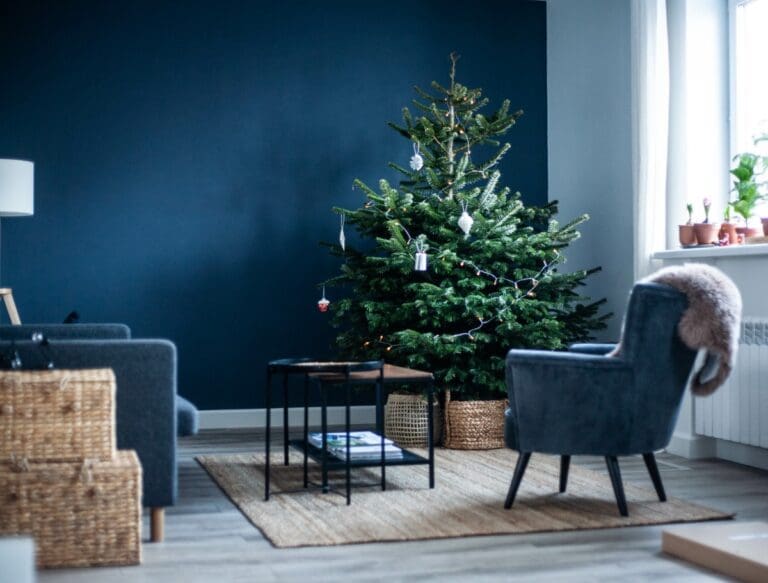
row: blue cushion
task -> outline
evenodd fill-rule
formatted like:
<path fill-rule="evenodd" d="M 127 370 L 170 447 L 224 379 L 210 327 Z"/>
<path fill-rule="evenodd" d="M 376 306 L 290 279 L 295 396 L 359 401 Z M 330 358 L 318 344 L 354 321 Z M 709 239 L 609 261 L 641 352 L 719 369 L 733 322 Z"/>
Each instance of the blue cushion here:
<path fill-rule="evenodd" d="M 197 434 L 199 427 L 199 416 L 198 411 L 193 404 L 181 396 L 177 395 L 176 400 L 177 428 L 177 435 L 181 437 L 193 435 Z"/>

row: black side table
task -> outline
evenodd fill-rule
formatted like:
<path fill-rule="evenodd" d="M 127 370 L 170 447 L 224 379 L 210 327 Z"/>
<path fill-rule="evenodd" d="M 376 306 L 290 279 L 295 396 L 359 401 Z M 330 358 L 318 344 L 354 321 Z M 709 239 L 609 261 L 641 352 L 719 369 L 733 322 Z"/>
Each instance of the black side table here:
<path fill-rule="evenodd" d="M 266 406 L 267 410 L 266 461 L 265 472 L 265 501 L 270 497 L 270 451 L 271 383 L 273 374 L 283 374 L 284 463 L 288 466 L 288 449 L 289 443 L 303 452 L 303 489 L 309 488 L 308 473 L 308 461 L 310 457 L 321 464 L 323 493 L 329 491 L 328 470 L 345 469 L 347 505 L 351 503 L 351 487 L 350 472 L 352 467 L 381 466 L 381 489 L 386 490 L 386 466 L 425 464 L 429 466 L 429 487 L 434 488 L 434 462 L 433 407 L 434 379 L 432 373 L 372 361 L 359 363 L 320 362 L 306 359 L 286 359 L 269 362 L 268 369 Z M 387 459 L 384 452 L 384 410 L 382 396 L 384 384 L 425 384 L 428 392 L 428 457 L 403 449 L 403 458 Z M 376 385 L 376 429 L 381 438 L 381 458 L 351 460 L 349 451 L 350 417 L 350 393 L 352 385 Z M 347 451 L 346 460 L 341 460 L 329 454 L 327 450 L 327 391 L 335 386 L 342 386 L 345 391 L 345 428 L 347 435 Z M 289 374 L 304 374 L 304 422 L 303 439 L 288 441 L 287 380 Z M 308 442 L 308 390 L 310 381 L 319 385 L 321 393 L 321 415 L 322 447 L 318 448 Z"/>
<path fill-rule="evenodd" d="M 377 419 L 380 405 L 384 361 L 350 362 L 320 361 L 309 358 L 294 358 L 269 361 L 267 366 L 265 460 L 265 501 L 270 499 L 270 464 L 272 389 L 272 377 L 276 374 L 283 374 L 283 418 L 284 464 L 289 466 L 289 445 L 298 446 L 303 452 L 303 485 L 305 489 L 309 487 L 308 476 L 308 460 L 310 453 L 308 434 L 309 385 L 310 375 L 324 373 L 335 377 L 345 384 L 345 424 L 347 436 L 346 476 L 347 504 L 351 499 L 351 484 L 350 479 L 351 467 L 349 451 L 350 417 L 350 374 L 356 373 L 372 372 L 378 376 L 377 389 Z M 303 412 L 303 440 L 292 444 L 289 439 L 288 400 L 288 376 L 297 374 L 304 375 Z M 328 465 L 327 442 L 327 392 L 322 390 L 321 416 L 322 420 L 322 453 L 320 461 L 323 469 L 323 482 L 322 487 L 324 492 L 329 491 L 327 477 Z M 384 448 L 383 421 L 381 425 L 382 453 Z"/>

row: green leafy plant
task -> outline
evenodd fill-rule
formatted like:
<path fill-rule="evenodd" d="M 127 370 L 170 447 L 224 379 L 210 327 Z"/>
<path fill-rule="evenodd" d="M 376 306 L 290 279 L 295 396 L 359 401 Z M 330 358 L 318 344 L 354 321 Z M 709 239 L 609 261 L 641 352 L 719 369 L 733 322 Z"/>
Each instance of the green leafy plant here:
<path fill-rule="evenodd" d="M 737 163 L 735 167 L 730 170 L 730 174 L 734 176 L 733 187 L 732 191 L 736 193 L 736 199 L 728 203 L 733 210 L 744 219 L 745 225 L 749 227 L 749 220 L 754 214 L 754 210 L 757 204 L 766 197 L 762 190 L 766 183 L 758 181 L 768 168 L 768 157 L 748 152 L 733 157 Z M 755 145 L 768 140 L 768 135 L 762 135 L 754 141 Z"/>
<path fill-rule="evenodd" d="M 688 219 L 686 225 L 692 225 L 693 223 L 693 205 L 692 203 L 688 203 L 686 204 L 686 208 L 688 215 Z"/>
<path fill-rule="evenodd" d="M 566 246 L 580 236 L 576 227 L 588 219 L 585 214 L 562 225 L 553 218 L 558 209 L 556 200 L 542 207 L 525 206 L 519 193 L 501 185 L 498 164 L 511 147 L 500 140 L 519 120 L 522 111 L 510 113 L 510 102 L 505 100 L 495 112 L 482 113 L 488 102 L 481 90 L 467 87 L 455 81 L 456 56 L 452 54 L 449 86 L 433 82 L 429 92 L 416 87 L 418 117 L 405 107 L 402 125 L 390 124 L 414 148 L 410 166 L 389 165 L 403 176 L 397 187 L 382 179 L 375 190 L 358 179 L 354 185 L 366 195 L 360 209 L 335 208 L 358 233 L 361 246 L 328 244 L 334 254 L 344 258 L 341 275 L 325 283 L 342 284 L 349 295 L 331 305 L 335 324 L 341 328 L 336 341 L 343 355 L 352 358 L 383 358 L 392 363 L 433 371 L 440 387 L 469 398 L 497 398 L 505 391 L 504 372 L 505 353 L 511 348 L 563 349 L 570 343 L 590 338 L 592 330 L 603 328 L 606 317 L 597 314 L 602 301 L 592 302 L 578 292 L 585 279 L 596 270 L 560 271 Z"/>

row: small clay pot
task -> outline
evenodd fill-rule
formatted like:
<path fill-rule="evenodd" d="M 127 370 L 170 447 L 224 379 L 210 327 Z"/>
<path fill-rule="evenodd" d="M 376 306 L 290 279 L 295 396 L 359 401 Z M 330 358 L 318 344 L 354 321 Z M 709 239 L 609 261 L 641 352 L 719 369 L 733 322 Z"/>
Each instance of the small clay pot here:
<path fill-rule="evenodd" d="M 718 237 L 721 241 L 727 236 L 729 245 L 733 245 L 738 244 L 738 235 L 736 229 L 736 225 L 728 222 L 724 222 L 721 226 Z"/>
<path fill-rule="evenodd" d="M 694 229 L 698 245 L 718 243 L 719 224 L 715 223 L 695 223 Z"/>
<path fill-rule="evenodd" d="M 736 230 L 739 235 L 743 235 L 745 239 L 748 238 L 757 236 L 760 234 L 757 228 L 749 227 L 737 227 Z"/>
<path fill-rule="evenodd" d="M 683 224 L 685 225 L 679 225 L 679 239 L 680 245 L 684 247 L 689 246 L 696 245 L 697 241 L 693 225 Z"/>
<path fill-rule="evenodd" d="M 768 236 L 768 218 L 762 218 L 761 221 L 762 221 L 763 233 L 766 236 Z"/>

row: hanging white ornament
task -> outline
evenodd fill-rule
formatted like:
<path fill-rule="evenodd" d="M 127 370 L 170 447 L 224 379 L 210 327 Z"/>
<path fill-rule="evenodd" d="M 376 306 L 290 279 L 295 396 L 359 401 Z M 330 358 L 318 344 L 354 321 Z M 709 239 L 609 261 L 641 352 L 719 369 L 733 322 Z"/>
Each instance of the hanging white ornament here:
<path fill-rule="evenodd" d="M 467 211 L 467 206 L 466 202 L 461 202 L 463 211 L 458 220 L 458 225 L 465 235 L 465 237 L 468 237 L 474 222 L 474 220 L 471 216 Z"/>
<path fill-rule="evenodd" d="M 418 142 L 413 144 L 414 155 L 410 159 L 410 166 L 412 170 L 416 171 L 420 171 L 424 165 L 424 161 L 420 153 L 419 146 Z"/>
<path fill-rule="evenodd" d="M 341 213 L 340 220 L 340 227 L 339 242 L 341 247 L 344 252 L 345 250 L 345 244 L 346 242 L 344 229 L 345 221 L 345 215 Z"/>
<path fill-rule="evenodd" d="M 415 254 L 415 270 L 423 272 L 427 271 L 427 267 L 428 257 L 426 252 L 420 251 Z"/>
<path fill-rule="evenodd" d="M 416 242 L 416 249 L 414 269 L 416 271 L 420 271 L 422 272 L 427 271 L 428 263 L 428 258 L 427 254 L 424 250 L 423 246 L 420 242 Z"/>
<path fill-rule="evenodd" d="M 325 285 L 323 285 L 322 290 L 322 296 L 320 300 L 318 300 L 317 305 L 319 312 L 327 312 L 329 307 L 330 302 L 325 296 Z"/>

